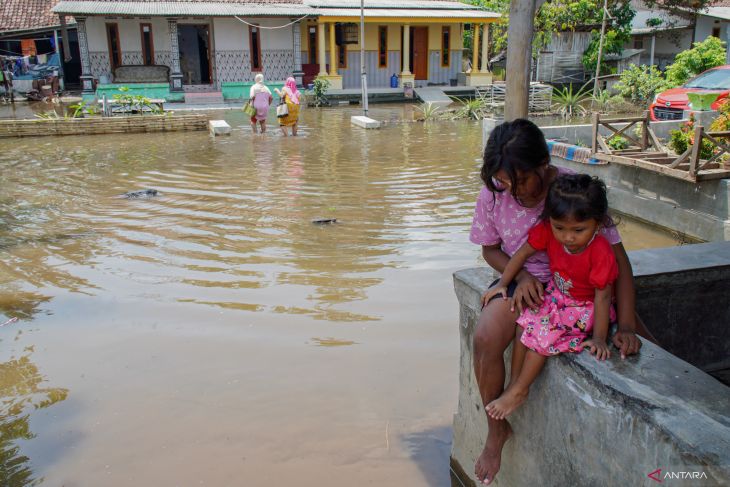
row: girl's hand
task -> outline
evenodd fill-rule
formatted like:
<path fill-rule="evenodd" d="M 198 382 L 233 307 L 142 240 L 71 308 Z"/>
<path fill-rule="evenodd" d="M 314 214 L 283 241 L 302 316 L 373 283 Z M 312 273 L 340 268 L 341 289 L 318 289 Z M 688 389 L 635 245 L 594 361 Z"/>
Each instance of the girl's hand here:
<path fill-rule="evenodd" d="M 518 312 L 522 314 L 523 308 L 526 307 L 536 310 L 542 305 L 544 289 L 542 282 L 529 273 L 524 270 L 516 279 L 518 283 L 513 296 L 513 300 L 511 309 L 514 313 L 516 307 Z"/>
<path fill-rule="evenodd" d="M 610 357 L 610 351 L 608 346 L 605 340 L 603 339 L 592 338 L 583 342 L 584 348 L 588 348 L 591 354 L 595 354 L 597 360 L 603 361 Z"/>
<path fill-rule="evenodd" d="M 507 286 L 500 286 L 498 285 L 486 291 L 482 297 L 482 308 L 488 303 L 491 298 L 499 294 L 501 294 L 504 300 L 508 299 L 507 292 Z"/>
<path fill-rule="evenodd" d="M 642 345 L 642 343 L 633 331 L 623 330 L 619 329 L 614 335 L 612 339 L 613 344 L 619 349 L 621 358 L 624 359 L 626 356 L 638 353 Z"/>

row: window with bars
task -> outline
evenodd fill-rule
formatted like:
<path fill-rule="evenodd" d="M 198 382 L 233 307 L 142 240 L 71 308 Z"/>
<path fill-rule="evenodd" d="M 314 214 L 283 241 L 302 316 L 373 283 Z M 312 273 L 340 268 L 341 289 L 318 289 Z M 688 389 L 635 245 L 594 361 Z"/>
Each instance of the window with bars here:
<path fill-rule="evenodd" d="M 443 26 L 442 29 L 441 55 L 441 63 L 442 67 L 450 67 L 450 42 L 451 38 L 450 33 L 450 26 Z"/>
<path fill-rule="evenodd" d="M 155 65 L 154 56 L 154 48 L 152 30 L 152 26 L 149 22 L 140 24 L 141 38 L 142 47 L 143 65 Z"/>
<path fill-rule="evenodd" d="M 250 48 L 251 70 L 254 71 L 262 71 L 261 48 L 261 42 L 260 29 L 256 26 L 249 26 L 250 42 Z"/>

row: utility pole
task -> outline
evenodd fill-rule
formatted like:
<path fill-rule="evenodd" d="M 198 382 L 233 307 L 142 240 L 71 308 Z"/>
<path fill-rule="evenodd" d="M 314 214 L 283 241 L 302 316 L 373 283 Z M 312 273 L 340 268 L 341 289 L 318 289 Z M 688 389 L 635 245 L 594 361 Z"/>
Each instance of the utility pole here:
<path fill-rule="evenodd" d="M 365 67 L 365 49 L 364 42 L 365 44 L 364 21 L 364 0 L 361 0 L 360 5 L 361 12 L 360 13 L 360 56 L 361 78 L 362 102 L 364 116 L 368 116 L 368 104 L 367 81 L 367 77 Z"/>

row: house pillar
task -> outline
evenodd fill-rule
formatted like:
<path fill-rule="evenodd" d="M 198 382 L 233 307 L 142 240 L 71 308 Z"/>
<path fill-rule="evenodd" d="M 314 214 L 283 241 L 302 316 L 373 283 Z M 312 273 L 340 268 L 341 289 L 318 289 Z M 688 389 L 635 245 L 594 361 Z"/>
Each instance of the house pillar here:
<path fill-rule="evenodd" d="M 473 26 L 472 51 L 472 65 L 471 72 L 474 73 L 478 71 L 478 67 L 479 57 L 478 58 L 479 51 L 480 29 L 480 25 L 475 23 Z"/>
<path fill-rule="evenodd" d="M 489 71 L 488 67 L 489 59 L 489 24 L 484 24 L 484 30 L 482 40 L 482 62 L 481 66 L 480 73 L 488 73 Z"/>
<path fill-rule="evenodd" d="M 183 90 L 182 75 L 180 65 L 178 38 L 177 20 L 172 18 L 167 18 L 170 38 L 171 60 L 171 70 L 170 79 L 171 91 L 176 92 L 182 92 Z"/>
<path fill-rule="evenodd" d="M 329 76 L 335 76 L 338 74 L 337 67 L 338 67 L 336 46 L 335 37 L 335 23 L 329 23 L 329 34 L 330 56 L 330 65 Z"/>
<path fill-rule="evenodd" d="M 77 30 L 77 35 L 80 53 L 82 74 L 81 73 L 80 79 L 82 87 L 82 97 L 91 97 L 95 96 L 95 92 L 93 82 L 93 76 L 91 70 L 87 35 L 85 27 L 86 18 L 82 17 L 75 17 Z"/>
<path fill-rule="evenodd" d="M 402 70 L 399 77 L 400 79 L 400 86 L 403 87 L 405 83 L 410 83 L 412 87 L 415 87 L 415 75 L 412 74 L 410 70 L 410 24 L 404 24 L 403 27 L 402 62 Z"/>
<path fill-rule="evenodd" d="M 466 84 L 469 86 L 480 86 L 492 84 L 492 76 L 488 69 L 488 52 L 489 30 L 488 24 L 484 23 L 484 34 L 482 37 L 482 66 L 479 70 L 479 64 L 480 24 L 474 24 L 472 68 L 466 77 Z"/>
<path fill-rule="evenodd" d="M 330 88 L 333 89 L 339 90 L 343 89 L 342 76 L 338 74 L 337 67 L 338 67 L 336 46 L 335 37 L 335 22 L 329 22 L 329 34 L 330 56 L 330 68 L 329 73 L 325 76 L 320 76 L 322 77 L 330 82 Z"/>
<path fill-rule="evenodd" d="M 300 21 L 296 21 L 292 27 L 294 57 L 293 76 L 296 81 L 298 86 L 302 86 L 304 72 L 302 71 L 301 54 L 301 28 Z"/>
<path fill-rule="evenodd" d="M 326 51 L 325 46 L 326 40 L 325 35 L 326 23 L 319 22 L 317 27 L 318 43 L 319 70 L 318 77 L 326 77 L 328 73 L 326 67 Z"/>

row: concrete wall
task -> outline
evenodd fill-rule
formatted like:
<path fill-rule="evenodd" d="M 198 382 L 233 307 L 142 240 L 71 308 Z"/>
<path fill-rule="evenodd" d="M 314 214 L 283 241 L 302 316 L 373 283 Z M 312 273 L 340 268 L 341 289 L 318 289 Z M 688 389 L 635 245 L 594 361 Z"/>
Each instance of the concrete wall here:
<path fill-rule="evenodd" d="M 724 20 L 702 15 L 698 15 L 695 29 L 694 42 L 699 42 L 703 41 L 713 34 L 713 28 L 720 28 L 720 33 L 719 38 L 724 41 L 727 37 L 728 22 Z"/>
<path fill-rule="evenodd" d="M 730 389 L 694 366 L 645 341 L 641 353 L 623 361 L 614 355 L 608 361 L 600 363 L 587 353 L 563 355 L 549 360 L 544 370 L 532 387 L 528 401 L 509 418 L 515 434 L 504 447 L 501 470 L 494 484 L 499 486 L 554 485 L 604 486 L 609 485 L 656 485 L 646 475 L 660 467 L 665 472 L 697 472 L 704 477 L 696 485 L 727 485 L 730 480 Z M 454 273 L 455 289 L 460 305 L 460 386 L 457 412 L 454 417 L 451 463 L 464 485 L 476 485 L 472 467 L 484 444 L 487 432 L 487 423 L 473 372 L 472 340 L 480 309 L 480 298 L 494 274 L 488 268 L 474 268 Z M 709 287 L 723 284 L 730 276 L 730 244 L 722 243 L 635 252 L 629 254 L 637 276 L 642 316 L 648 317 L 652 311 L 665 312 L 667 296 L 658 281 L 670 279 L 675 287 L 681 287 L 687 275 L 708 270 L 703 263 L 700 269 L 693 269 L 700 255 L 705 255 L 721 274 L 699 286 L 685 286 L 682 303 L 696 299 Z M 728 336 L 721 327 L 727 322 L 715 312 L 714 308 L 695 309 L 690 321 L 684 322 L 684 341 L 698 340 L 695 326 L 706 320 L 718 323 L 713 334 L 702 339 L 728 342 Z M 695 485 L 690 481 L 673 483 L 664 479 L 666 485 Z M 504 359 L 509 372 L 509 351 Z M 649 304 L 651 295 L 660 301 Z"/>
<path fill-rule="evenodd" d="M 617 164 L 597 165 L 584 164 L 553 156 L 551 163 L 600 177 L 608 187 L 609 204 L 613 209 L 661 227 L 704 241 L 721 241 L 730 240 L 730 179 L 712 180 L 695 183 L 667 176 L 641 168 Z M 591 125 L 568 125 L 568 126 L 541 127 L 547 138 L 562 139 L 590 147 Z M 670 131 L 679 127 L 679 122 L 653 122 L 651 125 L 659 139 L 667 139 Z M 494 122 L 486 119 L 483 123 L 485 141 Z"/>

